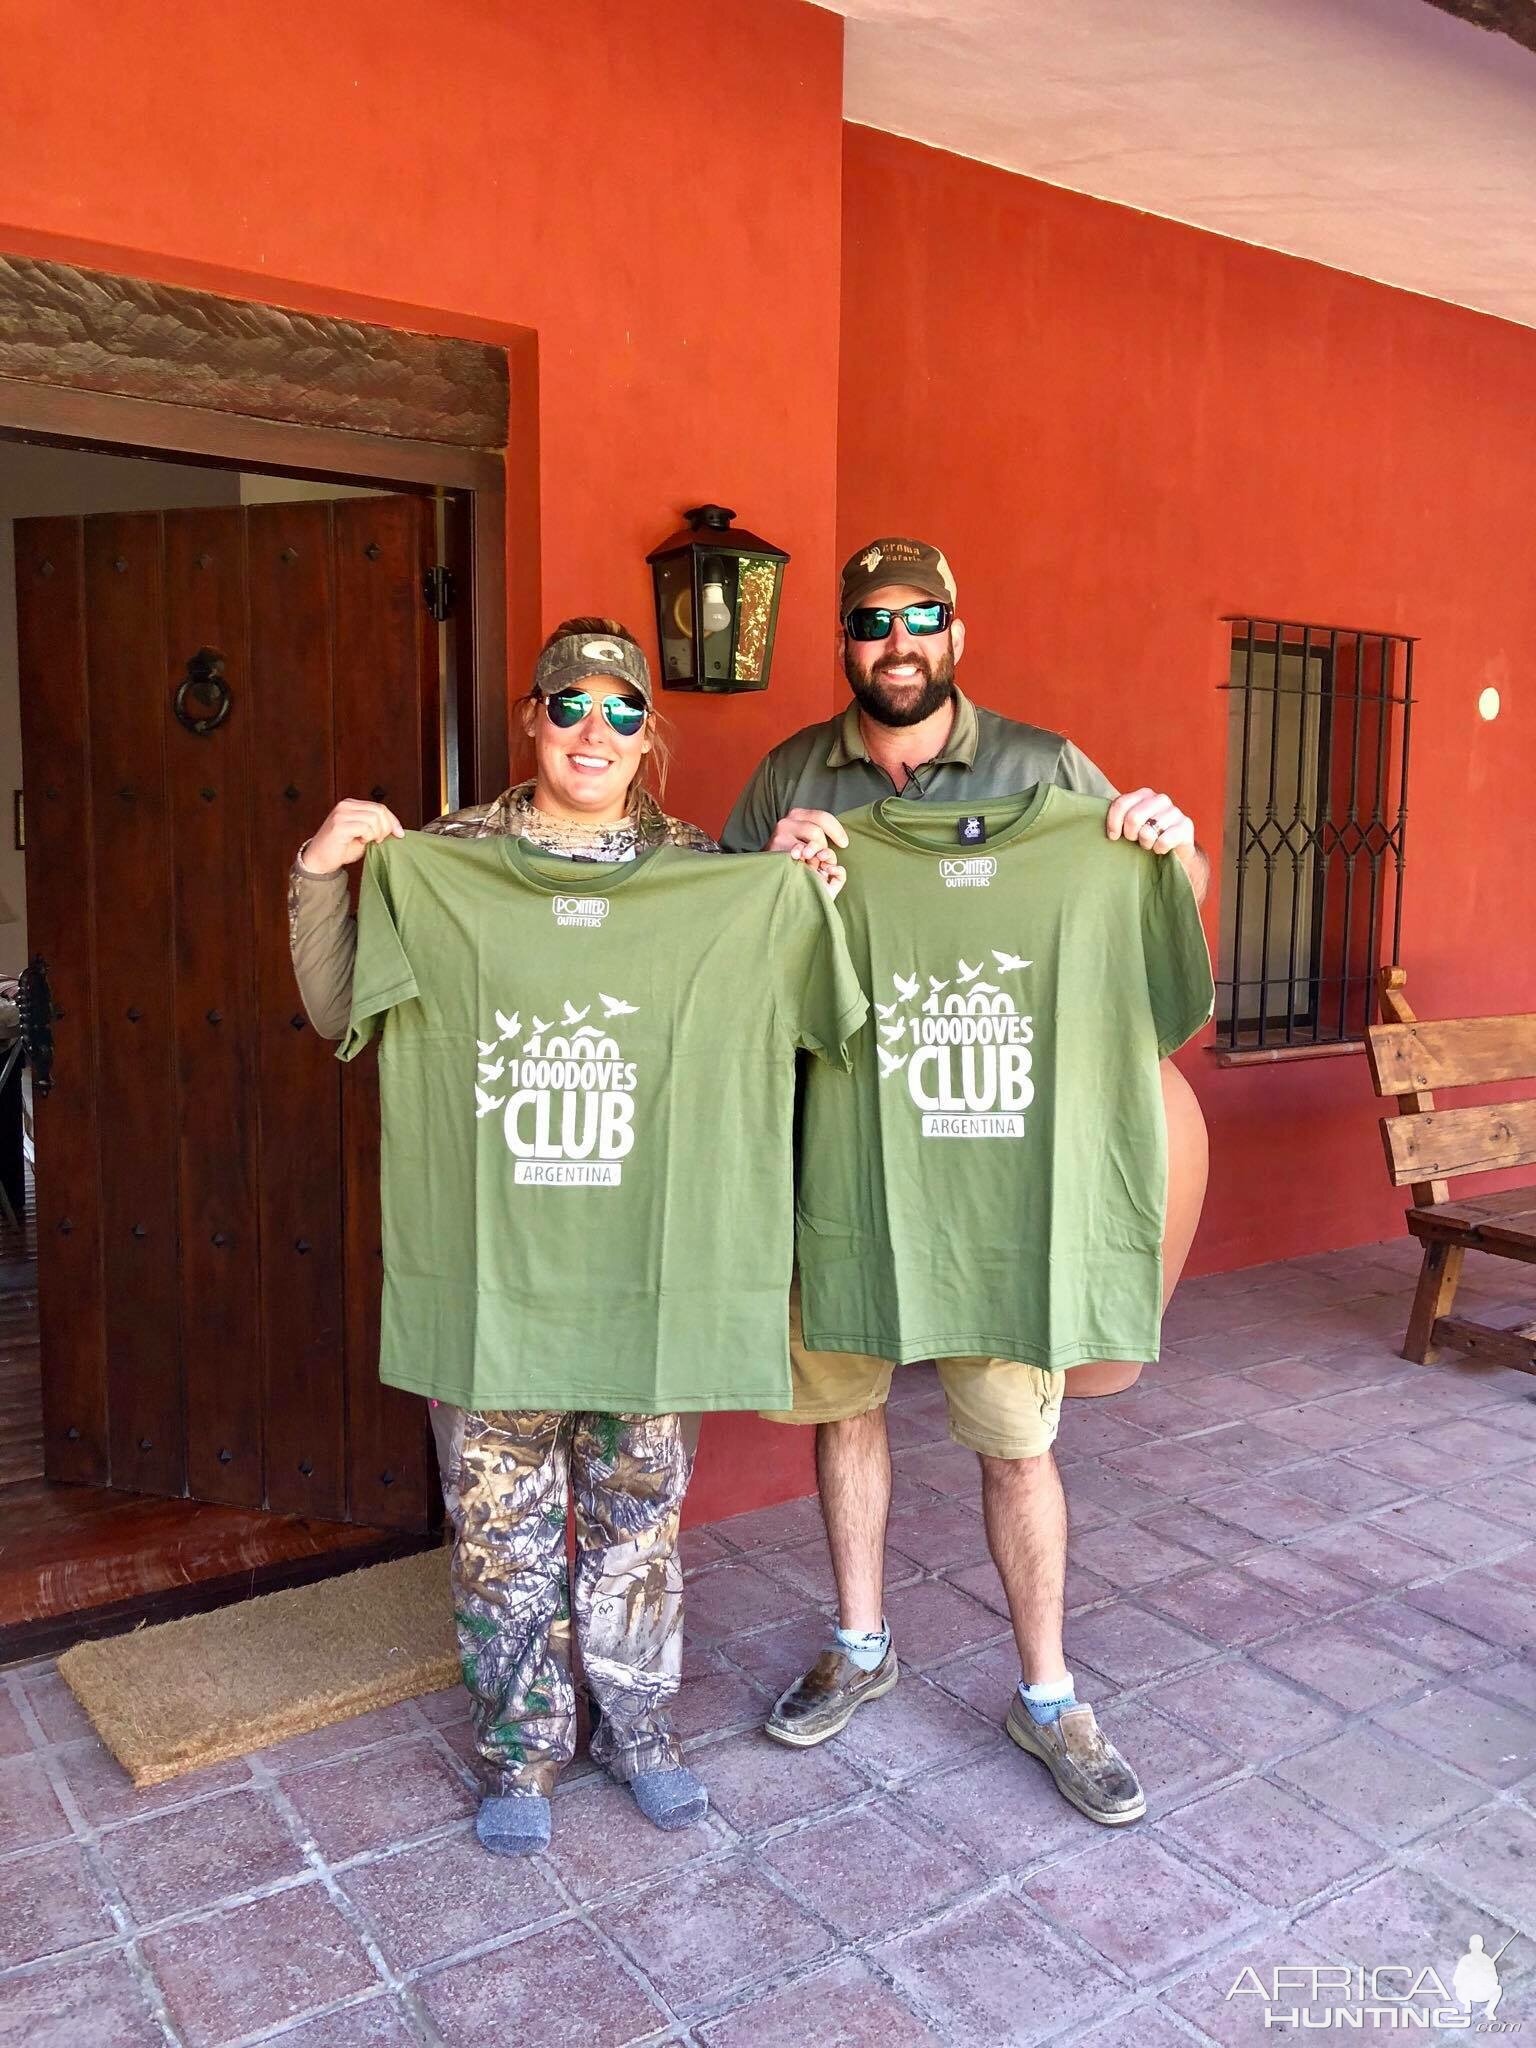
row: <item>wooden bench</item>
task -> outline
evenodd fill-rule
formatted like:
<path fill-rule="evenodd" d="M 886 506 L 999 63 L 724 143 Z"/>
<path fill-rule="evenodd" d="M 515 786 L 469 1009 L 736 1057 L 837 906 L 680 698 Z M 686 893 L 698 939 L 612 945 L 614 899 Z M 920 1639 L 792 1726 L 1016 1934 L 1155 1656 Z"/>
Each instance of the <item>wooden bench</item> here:
<path fill-rule="evenodd" d="M 1396 965 L 1381 969 L 1380 996 L 1385 1023 L 1368 1028 L 1368 1048 L 1377 1095 L 1397 1097 L 1398 1115 L 1381 1119 L 1389 1171 L 1395 1186 L 1410 1185 L 1415 1205 L 1407 1213 L 1408 1230 L 1424 1244 L 1424 1256 L 1402 1354 L 1418 1363 L 1432 1363 L 1437 1349 L 1447 1347 L 1480 1364 L 1508 1366 L 1536 1374 L 1536 1323 L 1507 1330 L 1451 1315 L 1467 1248 L 1536 1265 L 1536 1183 L 1512 1191 L 1451 1200 L 1450 1177 L 1536 1166 L 1536 1099 L 1467 1108 L 1437 1109 L 1433 1089 L 1505 1083 L 1536 1077 L 1536 1014 L 1420 1022 L 1404 997 L 1405 971 Z"/>

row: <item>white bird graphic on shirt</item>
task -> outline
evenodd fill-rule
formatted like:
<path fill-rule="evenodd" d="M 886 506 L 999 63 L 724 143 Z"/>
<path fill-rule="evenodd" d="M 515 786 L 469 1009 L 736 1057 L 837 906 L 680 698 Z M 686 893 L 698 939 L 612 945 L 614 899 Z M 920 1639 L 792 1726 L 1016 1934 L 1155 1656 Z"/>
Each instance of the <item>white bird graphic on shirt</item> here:
<path fill-rule="evenodd" d="M 906 1020 L 899 1020 L 893 1025 L 883 1024 L 879 1026 L 881 1036 L 890 1043 L 898 1040 L 904 1035 L 906 1027 Z"/>
<path fill-rule="evenodd" d="M 591 1007 L 590 1003 L 579 1011 L 567 1000 L 564 1005 L 564 1021 L 567 1027 L 575 1026 L 584 1020 L 588 1014 Z"/>
<path fill-rule="evenodd" d="M 957 970 L 958 979 L 963 985 L 974 981 L 982 971 L 982 965 L 971 967 L 962 959 L 958 961 Z"/>
<path fill-rule="evenodd" d="M 1005 972 L 1022 970 L 1032 965 L 1030 961 L 1005 951 L 992 949 L 994 958 L 997 962 L 999 970 Z"/>
<path fill-rule="evenodd" d="M 897 1007 L 895 1002 L 883 1005 L 877 1002 L 874 1006 L 878 1016 L 883 1020 L 888 1018 L 893 1014 Z"/>
<path fill-rule="evenodd" d="M 497 1081 L 501 1078 L 505 1068 L 505 1059 L 501 1058 L 493 1064 L 483 1062 L 479 1064 L 479 1076 L 481 1082 L 488 1085 Z"/>
<path fill-rule="evenodd" d="M 637 1007 L 619 999 L 607 995 L 599 991 L 599 998 L 604 1006 L 604 1013 L 606 1018 L 637 1014 Z"/>
<path fill-rule="evenodd" d="M 887 1078 L 906 1064 L 908 1054 L 897 1055 L 887 1051 L 884 1046 L 877 1046 L 877 1050 L 881 1064 L 881 1079 Z"/>
<path fill-rule="evenodd" d="M 950 986 L 950 982 L 946 980 L 941 980 L 930 975 L 928 979 L 930 989 L 934 995 L 941 993 Z"/>
<path fill-rule="evenodd" d="M 503 1106 L 506 1098 L 494 1098 L 483 1088 L 476 1084 L 477 1120 L 482 1118 Z"/>
<path fill-rule="evenodd" d="M 917 995 L 919 987 L 918 977 L 905 978 L 896 973 L 892 977 L 893 983 L 901 997 L 909 1001 Z"/>
<path fill-rule="evenodd" d="M 520 1013 L 515 1013 L 509 1018 L 497 1009 L 494 1014 L 502 1040 L 513 1040 L 517 1037 L 520 1027 Z"/>
<path fill-rule="evenodd" d="M 484 1042 L 476 1040 L 479 1054 L 482 1059 L 488 1059 L 496 1049 L 496 1042 Z"/>

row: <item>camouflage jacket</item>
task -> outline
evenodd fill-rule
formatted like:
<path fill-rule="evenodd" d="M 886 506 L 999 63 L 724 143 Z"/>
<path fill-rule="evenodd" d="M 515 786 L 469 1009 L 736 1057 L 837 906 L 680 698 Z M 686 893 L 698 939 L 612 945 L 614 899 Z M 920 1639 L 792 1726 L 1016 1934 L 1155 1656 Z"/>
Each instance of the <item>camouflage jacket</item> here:
<path fill-rule="evenodd" d="M 511 787 L 489 804 L 469 807 L 428 822 L 424 831 L 457 838 L 520 837 L 547 851 L 578 860 L 609 862 L 632 859 L 638 851 L 665 843 L 701 852 L 721 852 L 718 843 L 697 827 L 668 815 L 645 791 L 639 791 L 629 817 L 614 824 L 589 827 L 549 817 L 534 808 L 532 781 Z M 302 851 L 290 870 L 288 890 L 289 943 L 302 1002 L 316 1032 L 337 1041 L 345 1034 L 350 1013 L 356 937 L 345 870 L 322 876 L 312 875 L 302 866 Z"/>

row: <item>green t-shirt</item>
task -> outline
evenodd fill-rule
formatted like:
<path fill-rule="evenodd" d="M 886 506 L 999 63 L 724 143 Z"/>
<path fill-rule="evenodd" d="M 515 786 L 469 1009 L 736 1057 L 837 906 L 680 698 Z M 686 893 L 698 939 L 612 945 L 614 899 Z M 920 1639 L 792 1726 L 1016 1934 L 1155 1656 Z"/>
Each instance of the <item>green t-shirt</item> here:
<path fill-rule="evenodd" d="M 841 1060 L 867 1009 L 824 885 L 798 864 L 776 856 L 723 860 L 663 845 L 622 864 L 575 863 L 509 838 L 457 841 L 414 833 L 370 848 L 362 877 L 351 1021 L 338 1056 L 352 1059 L 385 1022 L 380 1054 L 384 1284 L 380 1373 L 386 1383 L 474 1409 L 538 1408 L 633 1413 L 788 1406 L 790 1390 L 786 1329 L 793 1232 L 792 1139 L 796 1047 Z"/>
<path fill-rule="evenodd" d="M 1043 784 L 1021 795 L 974 805 L 886 800 L 846 816 L 848 883 L 839 901 L 854 964 L 873 1004 L 871 1026 L 855 1047 L 851 1071 L 812 1070 L 807 1080 L 798 1213 L 802 1305 L 809 1346 L 906 1360 L 983 1354 L 1054 1368 L 1103 1357 L 1150 1361 L 1158 1354 L 1166 1140 L 1157 1063 L 1209 1019 L 1214 990 L 1195 898 L 1181 863 L 1105 837 L 1106 802 Z M 979 816 L 985 840 L 964 828 Z"/>

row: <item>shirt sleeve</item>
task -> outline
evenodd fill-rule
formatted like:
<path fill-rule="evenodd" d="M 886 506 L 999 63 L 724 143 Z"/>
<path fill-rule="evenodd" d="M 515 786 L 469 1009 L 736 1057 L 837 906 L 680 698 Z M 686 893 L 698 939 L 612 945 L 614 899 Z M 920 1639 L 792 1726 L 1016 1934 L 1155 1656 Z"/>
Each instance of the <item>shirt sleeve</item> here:
<path fill-rule="evenodd" d="M 1174 854 L 1159 856 L 1143 854 L 1141 912 L 1145 969 L 1160 1058 L 1165 1058 L 1193 1036 L 1212 1016 L 1214 989 L 1208 949 L 1193 889 L 1181 860 Z"/>
<path fill-rule="evenodd" d="M 353 1059 L 374 1036 L 388 1010 L 418 996 L 418 986 L 400 936 L 386 848 L 375 844 L 366 854 L 359 895 L 356 951 L 349 1022 L 336 1056 L 344 1061 Z"/>
<path fill-rule="evenodd" d="M 823 881 L 800 863 L 783 858 L 785 872 L 776 908 L 773 947 L 778 1013 L 789 1041 L 845 1068 L 851 1064 L 847 1047 L 866 1019 L 869 1004 L 854 970 L 839 917 Z"/>
<path fill-rule="evenodd" d="M 345 872 L 324 876 L 312 875 L 296 860 L 289 873 L 288 910 L 291 957 L 303 1006 L 315 1031 L 328 1040 L 339 1040 L 345 1032 L 350 1011 L 353 962 L 356 940 Z"/>
<path fill-rule="evenodd" d="M 1054 778 L 1055 785 L 1077 793 L 1111 801 L 1119 792 L 1093 761 L 1071 742 L 1063 740 Z"/>
<path fill-rule="evenodd" d="M 771 756 L 767 756 L 759 764 L 737 801 L 722 831 L 720 844 L 727 853 L 756 853 L 764 849 L 778 819 L 770 766 Z"/>

